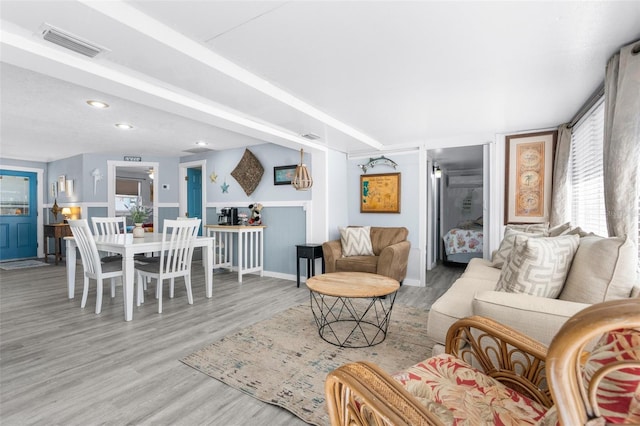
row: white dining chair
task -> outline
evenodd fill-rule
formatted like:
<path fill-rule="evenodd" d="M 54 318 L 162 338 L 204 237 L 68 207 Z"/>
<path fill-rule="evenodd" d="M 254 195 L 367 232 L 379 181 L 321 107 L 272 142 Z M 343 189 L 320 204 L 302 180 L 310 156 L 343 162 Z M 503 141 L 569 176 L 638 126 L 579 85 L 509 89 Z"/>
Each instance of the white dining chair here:
<path fill-rule="evenodd" d="M 117 235 L 126 233 L 126 217 L 93 217 L 91 218 L 94 236 L 103 235 Z M 101 255 L 101 262 L 106 263 L 115 261 L 120 262 L 122 261 L 122 255 L 112 253 L 108 253 L 105 255 Z M 115 298 L 115 278 L 111 278 L 111 297 Z"/>
<path fill-rule="evenodd" d="M 86 219 L 68 220 L 68 223 L 80 253 L 84 272 L 84 284 L 81 308 L 85 308 L 88 296 L 89 286 L 89 279 L 96 280 L 96 315 L 101 312 L 103 285 L 103 280 L 108 278 L 112 280 L 111 296 L 115 298 L 115 278 L 120 277 L 121 283 L 123 279 L 122 262 L 111 262 L 105 263 L 101 262 L 100 255 L 95 243 L 94 237 Z"/>
<path fill-rule="evenodd" d="M 187 295 L 188 303 L 193 305 L 193 298 L 191 284 L 191 266 L 194 248 L 194 243 L 201 220 L 197 219 L 181 220 L 171 220 L 165 219 L 163 227 L 162 248 L 159 262 L 155 263 L 141 264 L 136 265 L 137 279 L 137 307 L 144 301 L 144 285 L 149 278 L 157 280 L 156 291 L 156 296 L 158 300 L 158 313 L 162 313 L 162 303 L 163 281 L 168 279 L 170 283 L 169 297 L 173 299 L 175 278 L 180 277 L 184 278 Z"/>

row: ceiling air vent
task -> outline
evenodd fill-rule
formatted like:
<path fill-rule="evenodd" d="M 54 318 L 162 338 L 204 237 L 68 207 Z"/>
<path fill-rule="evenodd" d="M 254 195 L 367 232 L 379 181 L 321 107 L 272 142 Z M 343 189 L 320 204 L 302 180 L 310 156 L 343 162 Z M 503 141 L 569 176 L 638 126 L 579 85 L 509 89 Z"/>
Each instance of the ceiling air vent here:
<path fill-rule="evenodd" d="M 321 137 L 313 133 L 305 133 L 307 134 L 302 134 L 301 137 L 311 140 L 317 140 Z"/>
<path fill-rule="evenodd" d="M 48 24 L 44 24 L 41 32 L 43 39 L 50 42 L 88 57 L 93 58 L 109 50 L 89 42 L 79 37 L 54 27 Z"/>

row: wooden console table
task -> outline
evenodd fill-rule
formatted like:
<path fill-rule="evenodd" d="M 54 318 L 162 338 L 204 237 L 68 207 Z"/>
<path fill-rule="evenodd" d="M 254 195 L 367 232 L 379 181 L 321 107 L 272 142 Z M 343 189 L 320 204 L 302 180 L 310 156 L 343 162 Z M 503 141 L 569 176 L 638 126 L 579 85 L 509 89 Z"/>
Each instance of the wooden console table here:
<path fill-rule="evenodd" d="M 204 225 L 207 235 L 214 238 L 214 257 L 213 262 L 214 268 L 219 267 L 233 269 L 233 263 L 234 241 L 233 235 L 237 234 L 237 247 L 236 252 L 238 275 L 238 282 L 242 282 L 242 276 L 247 273 L 258 272 L 263 277 L 263 256 L 264 250 L 263 231 L 266 226 L 262 225 L 253 226 L 231 225 Z"/>
<path fill-rule="evenodd" d="M 48 251 L 48 238 L 54 238 L 54 248 L 55 264 L 57 265 L 62 259 L 62 238 L 73 235 L 68 224 L 64 223 L 58 223 L 56 224 L 44 224 L 44 259 L 48 264 L 48 258 L 50 254 Z"/>

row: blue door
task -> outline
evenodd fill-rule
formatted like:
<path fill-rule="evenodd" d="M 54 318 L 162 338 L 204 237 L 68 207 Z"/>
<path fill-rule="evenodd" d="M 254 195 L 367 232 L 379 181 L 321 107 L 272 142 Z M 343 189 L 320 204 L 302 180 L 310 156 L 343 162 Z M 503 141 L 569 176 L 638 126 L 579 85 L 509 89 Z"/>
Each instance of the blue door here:
<path fill-rule="evenodd" d="M 37 257 L 37 199 L 36 195 L 37 183 L 36 173 L 5 170 L 0 170 L 0 260 L 31 258 Z"/>
<path fill-rule="evenodd" d="M 187 171 L 187 216 L 191 218 L 198 218 L 202 219 L 202 174 L 201 169 L 189 168 Z M 202 223 L 198 233 L 198 234 L 198 235 L 202 235 Z"/>

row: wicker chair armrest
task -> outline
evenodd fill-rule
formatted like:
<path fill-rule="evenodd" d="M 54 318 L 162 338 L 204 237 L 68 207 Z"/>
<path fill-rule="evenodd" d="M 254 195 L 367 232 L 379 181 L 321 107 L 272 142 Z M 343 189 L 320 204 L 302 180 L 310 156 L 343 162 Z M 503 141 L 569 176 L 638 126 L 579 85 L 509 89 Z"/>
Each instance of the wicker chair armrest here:
<path fill-rule="evenodd" d="M 487 375 L 522 394 L 550 408 L 554 404 L 545 378 L 547 347 L 534 339 L 528 337 L 512 328 L 485 317 L 473 316 L 459 320 L 449 328 L 446 341 L 446 352 L 481 370 Z"/>
<path fill-rule="evenodd" d="M 356 363 L 346 364 L 329 373 L 325 382 L 325 392 L 331 425 L 355 426 L 364 425 L 442 425 L 443 423 L 423 406 L 399 383 L 373 363 L 361 361 Z"/>

